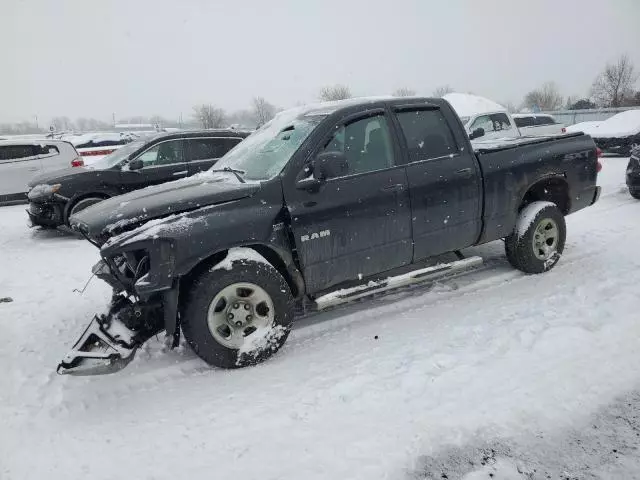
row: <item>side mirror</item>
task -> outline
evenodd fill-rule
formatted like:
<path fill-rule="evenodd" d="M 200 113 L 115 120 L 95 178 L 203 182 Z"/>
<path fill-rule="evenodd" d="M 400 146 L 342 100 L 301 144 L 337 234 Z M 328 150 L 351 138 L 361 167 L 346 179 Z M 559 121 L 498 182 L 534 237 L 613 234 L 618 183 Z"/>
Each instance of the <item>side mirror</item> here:
<path fill-rule="evenodd" d="M 142 169 L 144 165 L 141 159 L 135 159 L 131 161 L 128 163 L 129 170 L 133 171 Z"/>
<path fill-rule="evenodd" d="M 331 152 L 323 152 L 318 155 L 301 171 L 296 180 L 296 186 L 300 189 L 309 189 L 316 188 L 328 179 L 346 175 L 349 169 L 346 157 L 342 152 L 333 151 Z"/>
<path fill-rule="evenodd" d="M 482 128 L 476 128 L 469 136 L 469 137 L 471 140 L 481 137 L 485 135 L 485 130 Z"/>

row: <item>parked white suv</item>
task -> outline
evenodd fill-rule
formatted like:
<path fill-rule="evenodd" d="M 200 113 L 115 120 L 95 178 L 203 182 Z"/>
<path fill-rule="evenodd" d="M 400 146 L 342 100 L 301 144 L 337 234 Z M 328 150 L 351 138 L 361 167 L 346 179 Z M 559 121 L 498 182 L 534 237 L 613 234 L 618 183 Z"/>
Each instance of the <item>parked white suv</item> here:
<path fill-rule="evenodd" d="M 556 135 L 566 133 L 566 129 L 564 124 L 557 122 L 553 116 L 548 114 L 526 113 L 522 113 L 520 114 L 512 114 L 512 117 L 523 136 L 541 136 Z"/>
<path fill-rule="evenodd" d="M 519 137 L 520 133 L 514 121 L 503 106 L 486 98 L 471 94 L 459 93 L 450 93 L 443 96 L 444 99 L 448 101 L 459 116 L 471 140 L 483 140 Z"/>
<path fill-rule="evenodd" d="M 83 160 L 70 142 L 49 139 L 35 140 L 14 139 L 16 140 L 0 140 L 0 204 L 27 201 L 28 182 L 35 176 L 45 172 L 84 165 Z"/>

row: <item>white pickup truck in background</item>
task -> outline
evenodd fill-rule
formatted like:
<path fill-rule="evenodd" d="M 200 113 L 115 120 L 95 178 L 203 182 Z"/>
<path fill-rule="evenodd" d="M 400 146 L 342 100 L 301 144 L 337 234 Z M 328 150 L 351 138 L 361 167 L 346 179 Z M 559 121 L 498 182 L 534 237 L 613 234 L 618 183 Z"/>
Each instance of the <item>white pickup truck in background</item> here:
<path fill-rule="evenodd" d="M 566 129 L 564 124 L 557 122 L 553 116 L 548 114 L 534 113 L 519 113 L 511 115 L 514 120 L 516 125 L 520 131 L 521 135 L 526 136 L 540 136 L 557 135 L 566 133 Z"/>
<path fill-rule="evenodd" d="M 461 93 L 450 93 L 442 96 L 453 108 L 460 118 L 471 140 L 484 140 L 519 137 L 521 135 L 514 121 L 504 106 L 485 98 L 476 95 Z"/>

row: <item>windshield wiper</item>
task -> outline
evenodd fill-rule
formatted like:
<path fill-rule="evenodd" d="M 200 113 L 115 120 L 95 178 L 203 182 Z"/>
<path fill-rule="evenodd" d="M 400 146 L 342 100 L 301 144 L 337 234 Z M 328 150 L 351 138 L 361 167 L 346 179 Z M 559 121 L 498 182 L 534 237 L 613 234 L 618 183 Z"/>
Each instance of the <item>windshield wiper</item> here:
<path fill-rule="evenodd" d="M 225 167 L 221 169 L 213 169 L 209 171 L 214 172 L 230 172 L 234 174 L 238 180 L 242 183 L 246 183 L 244 179 L 240 176 L 247 173 L 246 172 L 242 170 L 234 169 L 229 167 Z"/>

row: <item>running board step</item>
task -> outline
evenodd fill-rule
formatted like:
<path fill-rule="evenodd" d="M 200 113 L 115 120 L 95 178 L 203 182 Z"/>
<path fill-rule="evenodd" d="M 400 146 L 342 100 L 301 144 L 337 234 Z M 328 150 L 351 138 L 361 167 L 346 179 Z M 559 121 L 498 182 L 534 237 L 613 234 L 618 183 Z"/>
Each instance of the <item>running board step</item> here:
<path fill-rule="evenodd" d="M 416 270 L 404 274 L 378 281 L 372 281 L 367 284 L 340 290 L 318 297 L 315 301 L 316 310 L 322 310 L 378 293 L 410 285 L 434 280 L 445 277 L 478 267 L 483 264 L 483 260 L 480 256 L 476 256 L 444 264 L 440 264 L 429 267 Z"/>

